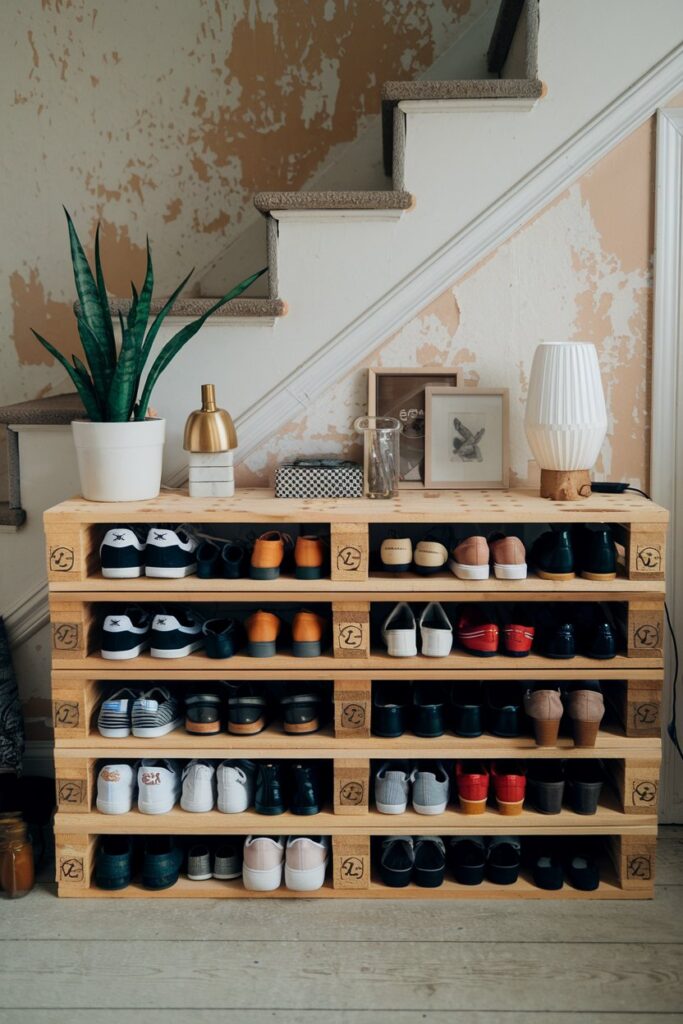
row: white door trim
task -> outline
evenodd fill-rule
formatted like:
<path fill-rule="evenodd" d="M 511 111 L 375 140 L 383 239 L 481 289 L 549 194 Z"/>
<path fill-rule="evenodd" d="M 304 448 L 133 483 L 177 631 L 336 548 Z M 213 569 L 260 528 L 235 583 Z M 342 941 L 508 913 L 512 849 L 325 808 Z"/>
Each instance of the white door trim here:
<path fill-rule="evenodd" d="M 667 563 L 667 600 L 679 646 L 683 652 L 683 438 L 683 290 L 683 108 L 661 108 L 657 113 L 654 313 L 652 379 L 651 468 L 651 493 L 654 500 L 668 508 L 671 514 Z M 660 810 L 660 820 L 667 823 L 683 821 L 683 763 L 664 731 Z M 667 636 L 667 669 L 664 695 L 664 717 L 666 724 L 670 716 L 673 652 Z M 683 734 L 682 702 L 679 697 L 678 726 Z M 679 696 L 683 681 L 679 679 Z"/>

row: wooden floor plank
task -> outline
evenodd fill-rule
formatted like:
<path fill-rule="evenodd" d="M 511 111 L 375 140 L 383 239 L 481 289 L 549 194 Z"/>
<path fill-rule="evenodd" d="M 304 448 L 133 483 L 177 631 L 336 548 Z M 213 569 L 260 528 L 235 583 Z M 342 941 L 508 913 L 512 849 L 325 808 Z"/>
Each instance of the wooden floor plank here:
<path fill-rule="evenodd" d="M 632 1024 L 679 1024 L 681 1017 L 676 1013 L 622 1013 L 622 1011 L 598 1013 L 497 1011 L 431 1011 L 420 1013 L 419 1024 L 531 1024 Z M 187 1024 L 191 1018 L 191 1024 L 232 1024 L 233 1020 L 243 1024 L 320 1024 L 321 1015 L 319 1010 L 242 1010 L 232 1016 L 221 1009 L 194 1011 L 189 1018 L 186 1010 L 146 1010 L 144 1017 L 144 1024 Z M 31 1010 L 0 1011 L 0 1024 L 143 1024 L 139 1010 Z M 372 1010 L 326 1010 L 324 1018 L 326 1024 L 414 1024 L 415 1010 L 376 1011 Z"/>
<path fill-rule="evenodd" d="M 133 933 L 137 939 L 203 941 L 207 939 L 262 941 L 380 941 L 388 935 L 399 941 L 443 939 L 452 942 L 511 942 L 523 936 L 550 943 L 561 937 L 568 942 L 582 943 L 589 934 L 592 942 L 609 943 L 617 936 L 622 943 L 683 941 L 683 886 L 657 887 L 654 901 L 605 902 L 595 906 L 584 902 L 534 903 L 519 901 L 448 903 L 397 900 L 368 902 L 352 901 L 201 901 L 199 913 L 185 900 L 141 901 L 58 900 L 52 888 L 42 887 L 25 900 L 2 904 L 3 927 L 0 931 L 0 955 L 10 942 L 90 940 L 125 943 Z"/>
<path fill-rule="evenodd" d="M 616 1010 L 645 1013 L 653 1008 L 672 1013 L 680 1010 L 683 963 L 683 945 L 671 945 L 514 942 L 510 943 L 392 942 L 263 942 L 161 943 L 133 940 L 123 943 L 78 941 L 55 943 L 35 940 L 27 951 L 21 943 L 10 944 L 0 961 L 0 989 L 5 1010 L 14 1006 L 48 1009 L 119 1007 L 123 1009 L 318 1009 L 323 1013 L 330 1009 L 487 1010 L 554 1011 L 559 1007 L 586 1012 Z"/>

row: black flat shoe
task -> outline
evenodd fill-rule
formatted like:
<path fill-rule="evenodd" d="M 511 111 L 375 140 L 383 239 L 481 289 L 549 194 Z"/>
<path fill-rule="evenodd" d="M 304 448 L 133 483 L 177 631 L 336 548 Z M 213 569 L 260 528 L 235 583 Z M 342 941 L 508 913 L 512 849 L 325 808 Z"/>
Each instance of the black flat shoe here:
<path fill-rule="evenodd" d="M 484 878 L 486 861 L 486 847 L 484 839 L 480 837 L 454 837 L 449 841 L 448 854 L 448 861 L 450 870 L 457 883 L 465 885 L 480 885 Z"/>
<path fill-rule="evenodd" d="M 412 721 L 412 729 L 415 735 L 424 738 L 432 738 L 442 736 L 445 730 L 443 689 L 439 685 L 417 684 L 413 692 Z"/>
<path fill-rule="evenodd" d="M 539 888 L 546 890 L 560 890 L 564 883 L 564 873 L 561 861 L 553 849 L 541 850 L 534 858 L 532 864 L 532 873 L 534 884 Z"/>
<path fill-rule="evenodd" d="M 579 848 L 569 854 L 565 863 L 565 869 L 567 880 L 573 887 L 581 891 L 593 891 L 598 888 L 600 881 L 600 874 L 598 861 L 590 851 Z"/>
<path fill-rule="evenodd" d="M 488 729 L 493 735 L 505 738 L 513 738 L 521 735 L 523 718 L 523 696 L 521 686 L 516 683 L 488 683 L 487 688 L 487 717 Z"/>
<path fill-rule="evenodd" d="M 410 691 L 405 685 L 397 681 L 378 683 L 373 687 L 373 699 L 371 725 L 371 731 L 373 735 L 386 738 L 397 738 L 404 733 L 407 725 Z"/>
<path fill-rule="evenodd" d="M 486 876 L 491 882 L 504 885 L 513 884 L 517 881 L 521 864 L 521 842 L 517 836 L 495 836 L 488 840 L 486 871 Z"/>
<path fill-rule="evenodd" d="M 564 770 L 562 761 L 551 760 L 547 761 L 531 761 L 528 769 L 526 797 L 528 802 L 535 811 L 544 814 L 559 814 L 562 808 L 565 786 Z"/>
<path fill-rule="evenodd" d="M 413 878 L 416 884 L 421 887 L 432 888 L 441 886 L 444 880 L 446 864 L 446 853 L 442 838 L 422 836 L 416 839 L 414 845 L 414 859 Z"/>
<path fill-rule="evenodd" d="M 451 722 L 452 728 L 456 735 L 471 738 L 481 736 L 483 732 L 483 689 L 481 683 L 465 683 L 453 685 L 451 692 Z"/>
<path fill-rule="evenodd" d="M 575 576 L 575 564 L 574 553 L 570 531 L 566 527 L 545 532 L 533 543 L 529 559 L 537 575 L 544 579 L 560 581 L 572 580 Z"/>
<path fill-rule="evenodd" d="M 407 886 L 411 880 L 415 859 L 413 841 L 411 837 L 398 836 L 383 839 L 381 849 L 379 871 L 382 882 L 387 886 L 399 888 Z"/>

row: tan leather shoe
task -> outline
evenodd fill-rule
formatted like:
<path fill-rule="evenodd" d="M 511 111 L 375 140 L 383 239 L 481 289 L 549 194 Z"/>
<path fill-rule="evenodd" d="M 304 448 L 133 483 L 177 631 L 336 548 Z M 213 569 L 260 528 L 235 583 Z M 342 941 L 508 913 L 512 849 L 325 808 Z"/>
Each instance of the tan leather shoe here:
<path fill-rule="evenodd" d="M 556 746 L 563 709 L 559 688 L 540 689 L 528 690 L 524 696 L 524 710 L 528 717 L 532 719 L 535 739 L 538 746 Z"/>
<path fill-rule="evenodd" d="M 572 722 L 575 745 L 581 747 L 594 747 L 605 709 L 603 696 L 601 692 L 591 689 L 577 689 L 566 693 L 566 711 Z"/>
<path fill-rule="evenodd" d="M 449 566 L 456 577 L 462 580 L 485 580 L 489 578 L 490 549 L 485 537 L 477 535 L 465 539 L 454 548 Z"/>
<path fill-rule="evenodd" d="M 322 579 L 322 570 L 324 559 L 324 548 L 323 541 L 317 536 L 298 536 L 294 549 L 295 569 L 295 575 L 297 579 Z"/>
<path fill-rule="evenodd" d="M 488 542 L 495 575 L 496 579 L 526 579 L 527 573 L 526 553 L 524 545 L 518 537 L 495 534 L 490 537 Z"/>
<path fill-rule="evenodd" d="M 281 533 L 277 531 L 268 531 L 256 540 L 253 549 L 250 562 L 250 578 L 255 579 L 269 580 L 279 577 L 281 566 L 284 558 L 286 545 L 291 546 L 291 539 L 288 534 Z"/>
<path fill-rule="evenodd" d="M 281 630 L 281 621 L 277 616 L 270 612 L 259 610 L 247 618 L 245 624 L 248 640 L 248 653 L 253 657 L 270 657 L 276 655 L 276 642 Z"/>
<path fill-rule="evenodd" d="M 416 571 L 421 574 L 426 575 L 435 573 L 442 569 L 448 560 L 448 551 L 444 545 L 434 540 L 420 540 L 416 546 L 414 554 L 414 566 Z"/>
<path fill-rule="evenodd" d="M 292 653 L 298 657 L 316 657 L 322 654 L 322 640 L 326 625 L 326 620 L 322 617 L 313 612 L 303 610 L 295 614 L 292 624 Z"/>

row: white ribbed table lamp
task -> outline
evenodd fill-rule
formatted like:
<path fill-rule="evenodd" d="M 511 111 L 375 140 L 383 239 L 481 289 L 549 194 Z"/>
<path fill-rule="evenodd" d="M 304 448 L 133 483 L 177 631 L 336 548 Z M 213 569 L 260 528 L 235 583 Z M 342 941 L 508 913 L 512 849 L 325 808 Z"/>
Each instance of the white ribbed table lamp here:
<path fill-rule="evenodd" d="M 539 344 L 534 355 L 530 376 L 525 417 L 525 431 L 533 454 L 541 470 L 541 496 L 556 500 L 576 500 L 590 496 L 590 471 L 596 461 L 607 430 L 607 415 L 596 349 L 593 344 L 584 342 L 557 342 Z"/>

